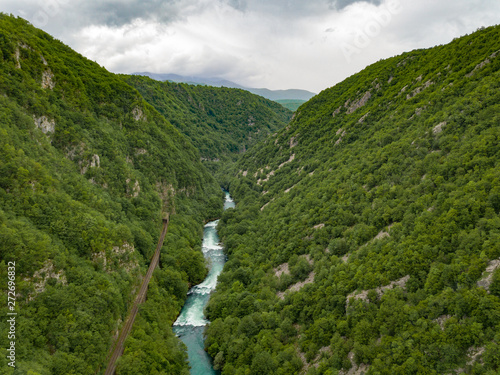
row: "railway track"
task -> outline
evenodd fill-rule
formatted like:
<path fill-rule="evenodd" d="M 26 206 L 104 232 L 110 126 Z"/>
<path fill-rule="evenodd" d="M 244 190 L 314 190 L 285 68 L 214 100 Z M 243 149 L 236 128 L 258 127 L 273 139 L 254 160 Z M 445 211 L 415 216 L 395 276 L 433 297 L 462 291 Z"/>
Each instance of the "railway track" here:
<path fill-rule="evenodd" d="M 130 312 L 124 324 L 117 340 L 108 358 L 109 358 L 107 366 L 104 375 L 114 375 L 116 370 L 116 362 L 123 352 L 125 340 L 131 331 L 134 322 L 139 309 L 139 305 L 145 301 L 149 282 L 155 269 L 158 265 L 160 256 L 160 252 L 168 228 L 169 216 L 163 220 L 163 229 L 154 254 L 147 272 L 143 280 L 135 299 Z"/>

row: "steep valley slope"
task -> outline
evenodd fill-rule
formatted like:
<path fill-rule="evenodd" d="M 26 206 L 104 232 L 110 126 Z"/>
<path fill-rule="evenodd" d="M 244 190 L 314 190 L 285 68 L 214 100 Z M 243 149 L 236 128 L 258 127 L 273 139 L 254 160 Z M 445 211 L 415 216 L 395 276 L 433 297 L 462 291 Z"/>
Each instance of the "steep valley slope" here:
<path fill-rule="evenodd" d="M 0 14 L 0 278 L 5 296 L 10 262 L 15 262 L 16 328 L 16 370 L 8 366 L 6 356 L 0 357 L 1 374 L 95 374 L 103 371 L 108 352 L 126 316 L 136 290 L 151 258 L 161 229 L 162 218 L 169 213 L 171 219 L 161 256 L 161 267 L 155 271 L 146 302 L 142 306 L 118 368 L 118 374 L 189 373 L 185 350 L 170 328 L 184 302 L 189 286 L 201 282 L 208 269 L 201 251 L 203 221 L 219 216 L 222 209 L 223 195 L 218 184 L 202 163 L 199 151 L 132 87 L 124 82 L 122 77 L 108 72 L 22 19 Z M 8 323 L 3 318 L 0 324 L 0 346 L 9 348 Z M 0 315 L 7 317 L 7 306 L 5 297 L 0 305 Z"/>
<path fill-rule="evenodd" d="M 229 188 L 238 205 L 224 213 L 218 228 L 229 258 L 206 310 L 211 322 L 205 346 L 223 375 L 256 374 L 497 374 L 500 368 L 500 26 L 483 29 L 443 46 L 409 52 L 374 64 L 310 100 L 300 108 L 289 125 L 243 155 L 233 168 Z"/>
<path fill-rule="evenodd" d="M 277 103 L 240 89 L 220 87 L 200 86 L 169 82 L 159 82 L 143 76 L 124 76 L 125 81 L 136 88 L 146 100 L 156 108 L 162 115 L 191 140 L 193 144 L 200 152 L 206 166 L 215 171 L 236 158 L 257 143 L 263 140 L 272 133 L 284 127 L 292 117 L 292 112 Z"/>
<path fill-rule="evenodd" d="M 118 365 L 117 374 L 189 374 L 185 348 L 170 330 L 191 285 L 202 281 L 208 270 L 200 250 L 203 221 L 221 216 L 222 194 L 213 172 L 237 200 L 237 207 L 224 212 L 218 229 L 229 258 L 206 312 L 211 321 L 205 346 L 222 374 L 456 374 L 497 374 L 500 368 L 500 27 L 487 28 L 443 46 L 410 52 L 375 64 L 311 99 L 294 116 L 281 106 L 238 90 L 156 82 L 146 78 L 111 74 L 24 20 L 0 14 L 0 280 L 7 280 L 9 262 L 16 262 L 16 370 L 9 368 L 5 356 L 0 359 L 0 367 L 7 374 L 24 373 L 33 375 L 102 373 L 106 358 L 152 255 L 164 215 L 171 214 L 160 263 Z M 0 320 L 0 347 L 8 347 L 7 320 Z M 0 315 L 7 317 L 7 305 L 0 303 Z"/>

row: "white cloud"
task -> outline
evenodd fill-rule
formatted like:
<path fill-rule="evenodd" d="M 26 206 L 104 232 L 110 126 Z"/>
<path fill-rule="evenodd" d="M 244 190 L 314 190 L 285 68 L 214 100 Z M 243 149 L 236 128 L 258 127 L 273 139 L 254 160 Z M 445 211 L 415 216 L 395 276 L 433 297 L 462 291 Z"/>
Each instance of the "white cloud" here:
<path fill-rule="evenodd" d="M 376 61 L 416 48 L 422 48 L 449 42 L 454 38 L 500 21 L 500 4 L 497 0 L 383 0 L 362 1 L 344 0 L 195 0 L 106 0 L 102 1 L 92 0 L 5 0 L 5 11 L 21 15 L 36 24 L 37 15 L 45 13 L 47 21 L 43 28 L 84 55 L 115 72 L 149 71 L 159 73 L 216 76 L 254 87 L 283 88 L 301 88 L 318 91 L 330 86 Z M 400 10 L 392 13 L 388 21 L 380 17 L 380 11 L 400 1 Z M 346 46 L 355 46 L 351 54 L 346 53 Z"/>

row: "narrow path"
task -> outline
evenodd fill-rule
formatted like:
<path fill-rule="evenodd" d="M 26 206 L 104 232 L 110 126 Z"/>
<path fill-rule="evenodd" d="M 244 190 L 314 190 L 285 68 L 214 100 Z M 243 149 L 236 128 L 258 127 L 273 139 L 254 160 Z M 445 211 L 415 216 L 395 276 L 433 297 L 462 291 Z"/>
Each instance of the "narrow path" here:
<path fill-rule="evenodd" d="M 116 368 L 116 362 L 123 352 L 125 340 L 130 332 L 136 317 L 140 304 L 144 302 L 146 298 L 147 289 L 154 270 L 157 266 L 159 261 L 160 253 L 168 227 L 169 219 L 169 215 L 167 218 L 163 220 L 163 229 L 148 270 L 144 278 L 129 315 L 126 320 L 123 326 L 119 336 L 110 355 L 107 367 L 104 375 L 114 375 Z"/>

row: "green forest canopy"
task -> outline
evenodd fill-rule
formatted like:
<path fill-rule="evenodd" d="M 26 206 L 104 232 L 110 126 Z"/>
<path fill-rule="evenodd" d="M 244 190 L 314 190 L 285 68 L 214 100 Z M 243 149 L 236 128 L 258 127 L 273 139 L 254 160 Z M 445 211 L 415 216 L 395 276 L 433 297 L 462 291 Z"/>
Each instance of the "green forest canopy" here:
<path fill-rule="evenodd" d="M 500 368 L 500 165 L 500 69 L 500 27 L 490 27 L 442 46 L 411 52 L 376 63 L 315 97 L 301 107 L 290 125 L 248 151 L 231 169 L 230 191 L 238 203 L 236 209 L 225 212 L 218 228 L 229 258 L 206 310 L 211 323 L 207 332 L 206 348 L 224 374 L 336 374 L 351 369 L 371 374 L 444 374 L 462 371 L 473 374 L 497 374 Z"/>
<path fill-rule="evenodd" d="M 168 82 L 159 82 L 143 76 L 123 76 L 125 81 L 136 88 L 146 100 L 156 108 L 162 115 L 191 140 L 193 144 L 200 152 L 203 159 L 207 161 L 229 161 L 244 152 L 259 141 L 263 140 L 271 133 L 285 126 L 292 116 L 292 112 L 284 108 L 277 103 L 240 89 L 207 86 Z"/>
<path fill-rule="evenodd" d="M 190 286 L 202 280 L 207 270 L 200 250 L 202 221 L 221 215 L 222 194 L 207 166 L 227 185 L 238 202 L 237 209 L 224 212 L 219 230 L 229 258 L 206 312 L 211 321 L 205 346 L 223 374 L 335 374 L 352 368 L 372 374 L 434 374 L 464 371 L 475 374 L 495 374 L 500 368 L 500 260 L 499 103 L 500 27 L 488 28 L 436 48 L 414 51 L 377 63 L 303 104 L 285 129 L 291 113 L 276 104 L 237 90 L 159 83 L 144 78 L 113 75 L 22 20 L 0 14 L 0 278 L 7 280 L 7 261 L 16 261 L 18 304 L 17 370 L 33 374 L 89 374 L 103 368 L 112 339 L 127 313 L 131 299 L 155 247 L 163 215 L 173 212 L 161 259 L 118 368 L 117 374 L 189 374 L 184 347 L 170 330 Z M 0 321 L 0 343 L 7 348 L 7 323 Z M 223 165 L 202 164 L 200 159 L 221 160 Z M 6 305 L 0 304 L 0 313 L 6 316 Z"/>
<path fill-rule="evenodd" d="M 156 270 L 148 295 L 118 367 L 118 374 L 188 373 L 185 350 L 170 328 L 182 306 L 189 286 L 204 279 L 207 267 L 200 249 L 203 220 L 219 216 L 222 206 L 222 192 L 212 176 L 201 163 L 199 150 L 120 77 L 110 73 L 21 19 L 0 14 L 0 239 L 0 279 L 7 280 L 7 263 L 16 261 L 17 325 L 16 358 L 17 372 L 34 374 L 90 374 L 103 369 L 112 340 L 124 319 L 137 287 L 152 255 L 160 232 L 162 217 L 174 211 L 162 252 L 160 269 Z M 0 324 L 0 344 L 7 348 L 7 324 L 4 318 Z M 14 372 L 3 355 L 0 366 L 7 375 Z M 6 316 L 6 304 L 1 303 L 1 315 Z"/>

